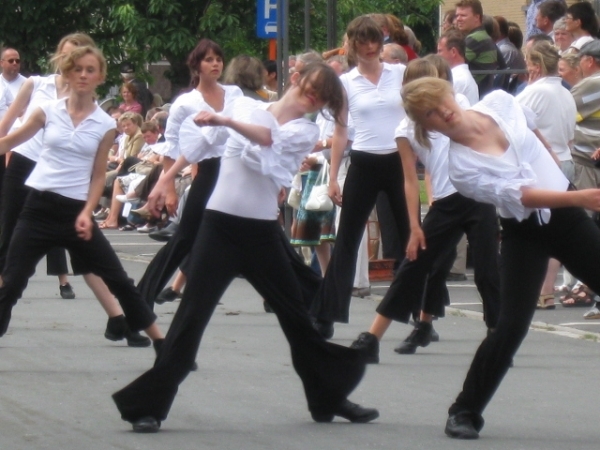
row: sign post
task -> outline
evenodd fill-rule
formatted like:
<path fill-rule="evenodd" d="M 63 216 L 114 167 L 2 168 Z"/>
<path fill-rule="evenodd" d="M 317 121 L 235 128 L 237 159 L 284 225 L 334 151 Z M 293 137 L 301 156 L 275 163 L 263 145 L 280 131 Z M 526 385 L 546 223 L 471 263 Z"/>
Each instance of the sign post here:
<path fill-rule="evenodd" d="M 265 39 L 275 39 L 277 36 L 277 0 L 257 0 L 257 25 L 256 27 L 257 37 Z"/>

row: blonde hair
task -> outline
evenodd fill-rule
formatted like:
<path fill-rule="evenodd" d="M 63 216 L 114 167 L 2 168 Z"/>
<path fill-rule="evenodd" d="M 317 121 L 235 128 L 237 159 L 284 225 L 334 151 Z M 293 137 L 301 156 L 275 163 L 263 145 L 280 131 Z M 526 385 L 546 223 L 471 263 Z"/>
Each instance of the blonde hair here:
<path fill-rule="evenodd" d="M 566 53 L 568 54 L 564 54 L 559 58 L 567 63 L 572 69 L 578 69 L 579 67 L 580 56 L 576 53 Z"/>
<path fill-rule="evenodd" d="M 98 61 L 101 75 L 104 77 L 107 71 L 107 63 L 101 51 L 94 46 L 83 46 L 75 49 L 67 55 L 63 55 L 58 68 L 63 75 L 66 75 L 74 69 L 78 60 L 89 54 L 95 56 Z"/>
<path fill-rule="evenodd" d="M 65 36 L 60 40 L 58 45 L 56 51 L 50 60 L 50 65 L 54 71 L 61 65 L 61 61 L 65 56 L 62 52 L 64 46 L 69 43 L 77 47 L 96 47 L 94 40 L 87 34 L 77 32 L 79 33 L 73 33 Z"/>
<path fill-rule="evenodd" d="M 420 78 L 427 77 L 438 77 L 439 74 L 437 69 L 433 63 L 423 58 L 418 58 L 420 59 L 415 59 L 408 63 L 404 73 L 403 80 L 403 84 L 405 84 Z"/>
<path fill-rule="evenodd" d="M 526 54 L 527 61 L 540 67 L 541 76 L 556 75 L 558 70 L 558 61 L 561 59 L 557 49 L 549 41 L 539 41 L 534 43 Z"/>
<path fill-rule="evenodd" d="M 143 120 L 142 116 L 140 114 L 133 112 L 129 111 L 124 113 L 120 116 L 118 120 L 120 124 L 126 120 L 129 120 L 136 124 L 139 129 L 142 126 Z"/>
<path fill-rule="evenodd" d="M 454 95 L 453 89 L 451 83 L 436 77 L 424 77 L 406 83 L 403 87 L 401 93 L 404 108 L 409 118 L 415 122 L 415 137 L 418 143 L 428 148 L 431 148 L 428 132 L 418 118 L 418 114 L 427 110 L 437 107 L 444 97 L 448 95 Z"/>

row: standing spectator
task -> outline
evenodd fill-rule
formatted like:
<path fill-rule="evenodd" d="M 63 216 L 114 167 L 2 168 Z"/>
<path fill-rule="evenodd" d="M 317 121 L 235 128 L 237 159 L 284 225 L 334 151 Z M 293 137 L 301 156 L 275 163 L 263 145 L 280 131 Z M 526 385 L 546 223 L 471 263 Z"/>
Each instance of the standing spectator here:
<path fill-rule="evenodd" d="M 386 14 L 385 17 L 387 21 L 387 25 L 389 30 L 389 34 L 390 40 L 386 43 L 394 43 L 399 45 L 403 48 L 407 55 L 407 60 L 410 61 L 418 58 L 418 56 L 414 49 L 410 44 L 410 39 L 405 27 L 400 19 L 394 15 L 390 14 Z"/>
<path fill-rule="evenodd" d="M 535 19 L 536 26 L 542 33 L 546 34 L 554 39 L 554 25 L 556 21 L 565 15 L 567 7 L 563 1 L 551 0 L 542 3 L 539 7 Z"/>
<path fill-rule="evenodd" d="M 0 54 L 0 67 L 2 72 L 0 76 L 0 120 L 8 108 L 12 103 L 23 83 L 25 82 L 26 78 L 20 74 L 20 56 L 17 50 L 10 48 L 3 48 Z"/>
<path fill-rule="evenodd" d="M 398 64 L 400 63 L 405 64 L 408 62 L 408 58 L 407 53 L 401 45 L 394 43 L 389 43 L 384 45 L 381 54 L 381 60 L 386 63 L 391 64 Z"/>
<path fill-rule="evenodd" d="M 443 17 L 441 26 L 441 30 L 442 34 L 450 30 L 451 29 L 455 29 L 455 27 L 454 22 L 456 17 L 455 13 L 455 9 L 447 10 Z"/>
<path fill-rule="evenodd" d="M 562 17 L 554 23 L 553 30 L 553 37 L 555 44 L 559 49 L 559 53 L 562 55 L 568 50 L 574 40 L 574 35 L 567 30 L 566 17 Z"/>
<path fill-rule="evenodd" d="M 479 101 L 479 94 L 478 87 L 474 79 L 469 70 L 465 60 L 465 49 L 466 51 L 465 41 L 461 33 L 456 30 L 449 30 L 441 36 L 438 42 L 437 49 L 437 54 L 446 60 L 451 69 L 454 91 L 466 96 L 472 106 Z"/>
<path fill-rule="evenodd" d="M 599 28 L 597 18 L 594 10 L 590 3 L 585 2 L 575 3 L 569 7 L 565 16 L 566 22 L 566 30 L 570 32 L 574 36 L 574 40 L 569 48 L 568 52 L 579 52 L 585 44 L 595 39 L 598 35 Z"/>
<path fill-rule="evenodd" d="M 494 70 L 498 69 L 498 50 L 492 39 L 485 30 L 482 24 L 483 14 L 483 9 L 480 0 L 461 0 L 456 5 L 456 25 L 458 29 L 467 35 L 465 40 L 466 48 L 465 56 L 470 70 Z M 494 77 L 493 75 L 475 75 L 474 77 L 478 85 L 480 97 L 484 96 L 492 90 Z"/>
<path fill-rule="evenodd" d="M 526 68 L 525 60 L 523 55 L 520 50 L 508 39 L 509 27 L 507 20 L 501 16 L 495 16 L 494 18 L 498 24 L 499 39 L 497 40 L 496 44 L 500 51 L 508 68 L 521 70 Z"/>
<path fill-rule="evenodd" d="M 137 98 L 142 107 L 141 115 L 144 117 L 146 113 L 152 106 L 154 99 L 153 95 L 144 82 L 136 78 L 135 67 L 132 63 L 126 62 L 121 65 L 121 77 L 125 83 L 130 83 L 134 84 L 137 90 Z"/>
<path fill-rule="evenodd" d="M 550 0 L 532 0 L 527 10 L 526 17 L 526 39 L 528 39 L 532 36 L 536 34 L 540 34 L 542 31 L 537 27 L 536 23 L 538 10 L 540 5 Z M 566 2 L 563 0 L 558 0 L 561 2 L 566 6 Z"/>

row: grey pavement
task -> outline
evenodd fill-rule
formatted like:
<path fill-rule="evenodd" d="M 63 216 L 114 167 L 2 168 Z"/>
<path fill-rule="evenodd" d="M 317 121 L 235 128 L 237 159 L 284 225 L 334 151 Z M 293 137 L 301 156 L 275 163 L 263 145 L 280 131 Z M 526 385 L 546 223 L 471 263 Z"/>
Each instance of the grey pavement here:
<path fill-rule="evenodd" d="M 261 299 L 245 280 L 236 278 L 224 296 L 204 336 L 197 359 L 200 368 L 183 382 L 170 414 L 157 435 L 139 435 L 130 431 L 130 425 L 121 419 L 109 396 L 152 366 L 153 350 L 128 348 L 124 342 L 114 343 L 103 338 L 107 318 L 80 277 L 71 278 L 78 298 L 66 301 L 59 298 L 57 279 L 46 275 L 42 264 L 15 309 L 9 331 L 0 341 L 0 449 L 368 449 L 595 449 L 599 447 L 597 378 L 600 368 L 599 326 L 591 323 L 568 325 L 580 321 L 585 309 L 537 311 L 535 320 L 540 323 L 530 332 L 501 387 L 484 414 L 486 424 L 478 441 L 467 442 L 448 439 L 443 432 L 447 409 L 457 395 L 473 355 L 485 332 L 472 282 L 450 284 L 453 307 L 444 318 L 434 323 L 442 339 L 413 355 L 397 355 L 392 349 L 411 331 L 408 325 L 393 324 L 381 345 L 381 364 L 369 366 L 363 381 L 350 398 L 355 402 L 380 409 L 380 418 L 369 425 L 350 424 L 338 419 L 332 424 L 314 424 L 308 413 L 300 382 L 292 368 L 287 344 L 274 316 L 263 312 Z M 151 256 L 160 246 L 137 233 L 106 232 L 131 276 L 138 280 Z M 333 341 L 348 346 L 358 333 L 368 328 L 385 282 L 368 299 L 353 299 L 350 324 L 337 325 Z M 166 332 L 178 303 L 156 306 L 160 324 Z"/>

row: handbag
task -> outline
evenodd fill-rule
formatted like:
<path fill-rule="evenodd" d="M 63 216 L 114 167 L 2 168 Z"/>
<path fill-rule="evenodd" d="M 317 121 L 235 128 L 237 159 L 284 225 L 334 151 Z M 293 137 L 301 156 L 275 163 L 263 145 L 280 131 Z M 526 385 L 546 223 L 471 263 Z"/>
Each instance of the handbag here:
<path fill-rule="evenodd" d="M 141 161 L 131 166 L 128 170 L 129 172 L 143 175 L 147 175 L 151 172 L 155 165 L 152 162 L 148 161 Z"/>
<path fill-rule="evenodd" d="M 288 195 L 287 201 L 288 205 L 295 209 L 299 209 L 301 201 L 302 195 L 302 182 L 300 173 L 297 173 L 294 177 L 292 183 L 290 191 Z"/>
<path fill-rule="evenodd" d="M 329 165 L 326 161 L 322 166 L 318 175 L 315 183 L 309 195 L 305 205 L 305 209 L 311 211 L 331 211 L 334 206 L 333 202 L 328 194 L 329 182 Z"/>

